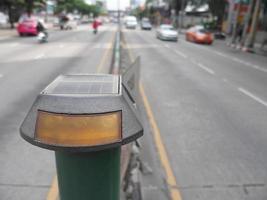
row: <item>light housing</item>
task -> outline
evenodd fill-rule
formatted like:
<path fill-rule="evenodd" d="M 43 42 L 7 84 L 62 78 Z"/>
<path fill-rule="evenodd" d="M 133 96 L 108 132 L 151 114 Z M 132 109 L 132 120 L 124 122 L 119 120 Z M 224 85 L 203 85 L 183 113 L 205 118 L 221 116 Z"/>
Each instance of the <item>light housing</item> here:
<path fill-rule="evenodd" d="M 36 146 L 56 151 L 81 152 L 98 151 L 123 145 L 132 142 L 143 135 L 143 129 L 140 118 L 139 101 L 140 103 L 139 92 L 139 70 L 140 62 L 139 57 L 126 72 L 123 76 L 106 74 L 92 74 L 64 75 L 60 76 L 39 94 L 29 112 L 23 122 L 20 128 L 20 133 L 23 138 L 30 143 Z"/>

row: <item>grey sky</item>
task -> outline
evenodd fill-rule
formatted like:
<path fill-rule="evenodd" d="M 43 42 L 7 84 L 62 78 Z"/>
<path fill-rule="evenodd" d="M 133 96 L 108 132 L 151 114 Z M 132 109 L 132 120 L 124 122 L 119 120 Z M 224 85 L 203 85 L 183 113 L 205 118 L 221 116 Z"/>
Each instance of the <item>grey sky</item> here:
<path fill-rule="evenodd" d="M 118 8 L 118 1 L 120 1 L 120 9 L 125 10 L 126 7 L 129 7 L 130 3 L 130 0 L 107 0 L 107 8 L 110 10 L 117 10 Z"/>

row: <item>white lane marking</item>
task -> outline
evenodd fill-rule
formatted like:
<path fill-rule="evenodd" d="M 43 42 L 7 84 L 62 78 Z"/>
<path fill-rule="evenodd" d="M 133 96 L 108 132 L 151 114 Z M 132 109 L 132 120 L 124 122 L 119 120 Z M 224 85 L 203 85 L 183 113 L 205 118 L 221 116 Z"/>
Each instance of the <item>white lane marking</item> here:
<path fill-rule="evenodd" d="M 226 57 L 227 59 L 228 56 L 224 54 L 223 53 L 218 51 L 214 51 L 214 53 L 223 57 Z"/>
<path fill-rule="evenodd" d="M 226 58 L 230 59 L 234 61 L 245 65 L 251 68 L 256 69 L 258 70 L 266 73 L 267 72 L 267 68 L 261 67 L 257 65 L 253 65 L 252 63 L 248 62 L 242 60 L 231 56 L 223 53 L 219 51 L 215 50 L 213 50 L 202 47 L 196 45 L 195 47 L 200 49 L 204 49 L 205 50 L 216 54 Z"/>
<path fill-rule="evenodd" d="M 242 63 L 243 61 L 237 58 L 235 58 L 231 57 L 231 59 L 237 62 Z"/>
<path fill-rule="evenodd" d="M 181 56 L 185 58 L 189 57 L 185 54 L 177 50 L 175 50 L 175 54 L 176 53 Z"/>
<path fill-rule="evenodd" d="M 43 58 L 45 55 L 44 54 L 40 54 L 34 57 L 35 60 Z"/>
<path fill-rule="evenodd" d="M 211 74 L 214 75 L 215 73 L 213 70 L 204 65 L 200 63 L 196 64 L 202 69 Z"/>
<path fill-rule="evenodd" d="M 256 69 L 263 72 L 267 72 L 267 69 L 259 66 L 257 65 L 253 65 L 252 63 L 241 60 L 242 59 L 235 58 L 231 56 L 229 56 L 220 52 L 216 51 L 214 51 L 215 53 L 216 54 L 230 59 L 234 61 L 245 65 L 251 68 Z"/>
<path fill-rule="evenodd" d="M 170 46 L 166 44 L 164 44 L 164 47 L 169 48 L 170 48 Z"/>
<path fill-rule="evenodd" d="M 267 102 L 258 97 L 250 92 L 242 88 L 238 88 L 239 91 L 253 99 L 259 103 L 265 106 L 266 108 L 267 106 Z"/>
<path fill-rule="evenodd" d="M 267 68 L 263 68 L 257 65 L 251 65 L 251 67 L 254 67 L 252 68 L 257 69 L 263 72 L 267 72 Z"/>

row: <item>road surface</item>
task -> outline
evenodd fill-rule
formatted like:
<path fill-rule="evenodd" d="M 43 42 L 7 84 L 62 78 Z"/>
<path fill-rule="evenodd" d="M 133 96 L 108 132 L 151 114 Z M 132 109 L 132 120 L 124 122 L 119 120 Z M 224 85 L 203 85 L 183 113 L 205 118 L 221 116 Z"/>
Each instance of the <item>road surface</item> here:
<path fill-rule="evenodd" d="M 49 33 L 49 42 L 44 44 L 38 44 L 36 38 L 32 37 L 17 38 L 17 37 L 7 38 L 0 40 L 0 141 L 0 200 L 43 200 L 47 198 L 55 172 L 54 155 L 52 151 L 44 150 L 31 145 L 23 140 L 19 134 L 19 128 L 23 120 L 30 108 L 38 93 L 42 91 L 46 86 L 60 74 L 95 73 L 108 73 L 111 60 L 111 48 L 116 28 L 115 26 L 103 26 L 97 35 L 93 35 L 92 30 L 88 30 L 89 24 L 72 31 L 53 31 Z M 55 200 L 51 198 L 47 200 Z"/>
<path fill-rule="evenodd" d="M 230 49 L 221 41 L 216 41 L 212 46 L 200 45 L 187 42 L 181 34 L 178 43 L 161 41 L 156 39 L 154 31 L 128 30 L 123 29 L 128 48 L 131 52 L 133 58 L 141 55 L 142 63 L 141 77 L 142 81 L 141 86 L 142 96 L 150 123 L 145 120 L 146 134 L 142 141 L 143 145 L 143 162 L 151 167 L 154 175 L 146 175 L 143 189 L 146 199 L 169 199 L 177 199 L 181 198 L 185 200 L 199 199 L 203 200 L 212 199 L 220 200 L 229 199 L 267 199 L 266 189 L 267 177 L 267 136 L 266 132 L 267 128 L 267 58 Z M 154 138 L 159 133 L 161 138 L 153 144 Z M 172 185 L 165 184 L 174 179 Z M 168 190 L 173 192 L 168 196 Z M 154 154 L 159 151 L 160 156 Z M 161 167 L 162 171 L 157 168 Z"/>

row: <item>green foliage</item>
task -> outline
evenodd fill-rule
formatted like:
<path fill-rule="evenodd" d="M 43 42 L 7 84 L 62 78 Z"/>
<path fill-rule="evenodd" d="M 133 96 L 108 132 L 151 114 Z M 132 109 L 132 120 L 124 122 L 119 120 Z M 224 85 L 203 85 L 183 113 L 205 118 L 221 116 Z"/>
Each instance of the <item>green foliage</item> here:
<path fill-rule="evenodd" d="M 206 1 L 208 2 L 211 14 L 215 17 L 217 17 L 217 26 L 220 27 L 221 27 L 221 23 L 222 24 L 225 11 L 225 9 L 227 2 L 224 0 L 210 0 Z"/>
<path fill-rule="evenodd" d="M 58 2 L 58 7 L 57 5 L 56 12 L 59 13 L 63 11 L 70 12 L 76 11 L 75 10 L 83 14 L 88 14 L 93 13 L 95 15 L 99 15 L 100 13 L 100 9 L 99 5 L 90 5 L 86 4 L 83 0 L 62 0 Z"/>
<path fill-rule="evenodd" d="M 6 11 L 7 11 L 9 17 L 9 21 L 12 29 L 13 27 L 14 29 L 14 21 L 15 23 L 18 19 L 21 13 L 21 9 L 22 11 L 25 7 L 25 3 L 24 0 L 1 0 L 0 4 L 0 8 Z"/>

